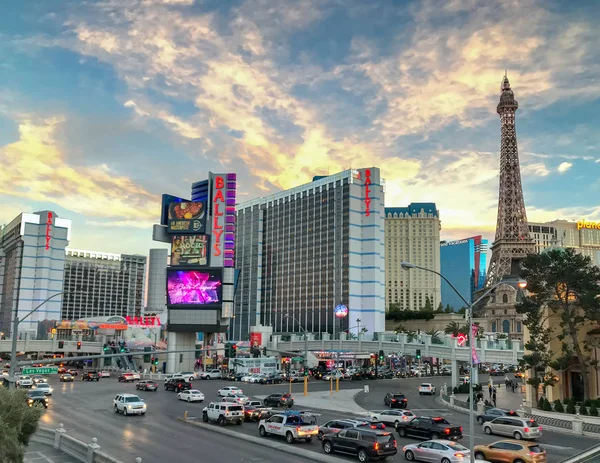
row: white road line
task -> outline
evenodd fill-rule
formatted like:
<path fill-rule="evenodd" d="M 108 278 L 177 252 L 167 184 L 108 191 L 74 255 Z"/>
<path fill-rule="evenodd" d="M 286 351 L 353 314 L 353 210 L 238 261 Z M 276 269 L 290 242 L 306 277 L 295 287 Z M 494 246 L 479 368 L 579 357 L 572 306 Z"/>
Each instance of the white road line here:
<path fill-rule="evenodd" d="M 574 448 L 573 447 L 569 447 L 554 445 L 542 443 L 539 443 L 539 445 L 543 448 L 551 449 L 556 450 L 574 450 Z"/>

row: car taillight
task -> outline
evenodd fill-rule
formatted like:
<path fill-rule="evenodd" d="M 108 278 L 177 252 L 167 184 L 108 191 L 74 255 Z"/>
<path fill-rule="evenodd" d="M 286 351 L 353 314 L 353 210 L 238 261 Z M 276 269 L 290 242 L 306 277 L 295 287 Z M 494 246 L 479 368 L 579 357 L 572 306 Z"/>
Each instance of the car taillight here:
<path fill-rule="evenodd" d="M 462 433 L 463 432 L 463 428 L 461 426 L 460 428 L 460 432 Z"/>
<path fill-rule="evenodd" d="M 397 441 L 394 440 L 394 448 L 397 448 Z"/>
<path fill-rule="evenodd" d="M 528 433 L 529 431 L 530 433 L 530 429 L 527 427 L 525 427 L 524 430 L 524 432 Z"/>
<path fill-rule="evenodd" d="M 464 458 L 465 456 L 465 455 L 461 453 L 458 453 L 454 454 L 455 457 L 460 458 Z"/>
<path fill-rule="evenodd" d="M 299 425 L 296 429 L 297 432 L 301 431 L 301 427 Z"/>
<path fill-rule="evenodd" d="M 449 434 L 450 433 L 450 429 L 448 428 L 447 427 L 444 431 L 445 434 Z"/>
<path fill-rule="evenodd" d="M 374 450 L 379 450 L 379 443 L 376 442 L 374 445 Z"/>
<path fill-rule="evenodd" d="M 538 428 L 539 431 L 542 431 L 542 427 L 540 425 Z"/>
<path fill-rule="evenodd" d="M 392 399 L 392 402 L 396 402 L 398 400 L 396 399 Z"/>
<path fill-rule="evenodd" d="M 408 402 L 407 401 L 406 397 L 405 399 L 403 399 L 404 402 Z"/>

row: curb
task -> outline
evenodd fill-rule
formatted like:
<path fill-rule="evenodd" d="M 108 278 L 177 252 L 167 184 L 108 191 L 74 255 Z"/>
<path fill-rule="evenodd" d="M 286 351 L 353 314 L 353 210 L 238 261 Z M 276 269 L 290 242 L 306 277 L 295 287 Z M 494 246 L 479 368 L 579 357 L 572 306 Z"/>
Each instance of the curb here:
<path fill-rule="evenodd" d="M 267 440 L 262 438 L 239 433 L 217 426 L 200 422 L 192 421 L 177 416 L 178 421 L 210 431 L 218 433 L 257 445 L 275 450 L 292 455 L 297 456 L 300 450 L 304 459 L 324 463 L 340 463 L 341 459 L 323 454 L 317 453 L 311 450 L 301 450 L 293 444 L 284 444 Z"/>

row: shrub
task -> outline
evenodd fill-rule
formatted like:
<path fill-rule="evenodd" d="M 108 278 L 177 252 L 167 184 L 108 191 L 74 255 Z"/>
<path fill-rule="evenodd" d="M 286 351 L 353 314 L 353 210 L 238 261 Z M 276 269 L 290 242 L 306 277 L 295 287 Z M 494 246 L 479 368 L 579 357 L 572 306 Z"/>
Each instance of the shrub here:
<path fill-rule="evenodd" d="M 544 398 L 542 397 L 540 397 L 538 401 L 537 408 L 541 410 L 543 409 L 544 402 Z"/>
<path fill-rule="evenodd" d="M 570 400 L 569 398 L 564 398 L 563 400 L 563 404 L 568 405 L 568 404 Z"/>
<path fill-rule="evenodd" d="M 566 412 L 570 414 L 575 414 L 576 412 L 574 401 L 569 401 L 568 406 L 567 404 Z"/>
<path fill-rule="evenodd" d="M 588 416 L 588 414 L 587 407 L 582 405 L 579 409 L 579 414 L 582 416 Z"/>
<path fill-rule="evenodd" d="M 544 411 L 552 411 L 552 407 L 549 401 L 545 397 L 544 401 L 543 408 Z"/>
<path fill-rule="evenodd" d="M 458 394 L 459 392 L 459 391 L 458 387 L 454 387 L 452 392 L 455 394 Z"/>
<path fill-rule="evenodd" d="M 592 401 L 589 399 L 588 399 L 584 401 L 583 404 L 586 407 L 590 407 L 592 405 Z"/>
<path fill-rule="evenodd" d="M 592 403 L 592 404 L 589 411 L 590 416 L 594 416 L 594 417 L 598 416 L 598 410 L 595 404 L 596 403 Z"/>
<path fill-rule="evenodd" d="M 563 405 L 560 400 L 561 399 L 558 399 L 554 401 L 554 411 L 560 413 L 564 413 L 564 409 Z"/>

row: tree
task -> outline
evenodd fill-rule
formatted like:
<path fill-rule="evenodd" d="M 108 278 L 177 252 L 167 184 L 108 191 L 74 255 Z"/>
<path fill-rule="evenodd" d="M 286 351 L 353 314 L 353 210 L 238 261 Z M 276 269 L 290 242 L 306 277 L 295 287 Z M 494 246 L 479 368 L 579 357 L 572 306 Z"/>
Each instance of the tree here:
<path fill-rule="evenodd" d="M 436 312 L 441 313 L 443 313 L 444 309 L 442 302 L 440 302 L 436 311 Z"/>
<path fill-rule="evenodd" d="M 425 301 L 425 303 L 424 307 L 421 308 L 422 311 L 427 312 L 433 312 L 433 305 L 431 300 L 427 294 Z"/>
<path fill-rule="evenodd" d="M 24 458 L 24 451 L 23 447 L 28 444 L 33 433 L 37 430 L 38 425 L 43 409 L 37 406 L 31 408 L 27 404 L 27 395 L 25 391 L 21 390 L 10 390 L 0 386 L 0 461 L 5 462 L 22 462 Z"/>
<path fill-rule="evenodd" d="M 467 325 L 465 325 L 461 326 L 458 322 L 454 321 L 452 321 L 446 325 L 445 330 L 444 328 L 444 333 L 453 335 L 455 337 L 459 335 L 460 334 L 468 334 L 468 329 Z"/>
<path fill-rule="evenodd" d="M 478 340 L 482 340 L 484 337 L 485 333 L 485 329 L 481 326 L 479 322 L 474 322 L 474 325 L 477 325 L 478 331 L 477 329 L 476 339 Z"/>
<path fill-rule="evenodd" d="M 590 389 L 590 370 L 599 364 L 592 356 L 593 347 L 588 338 L 586 328 L 591 327 L 600 321 L 600 269 L 592 264 L 590 257 L 578 254 L 572 249 L 553 249 L 542 254 L 532 254 L 522 261 L 522 275 L 527 281 L 527 288 L 533 295 L 525 298 L 528 303 L 525 310 L 521 312 L 525 315 L 527 328 L 532 323 L 529 319 L 531 311 L 542 329 L 550 331 L 548 341 L 555 337 L 561 341 L 562 347 L 557 362 L 564 366 L 573 357 L 578 360 L 583 379 L 584 399 L 589 399 Z M 558 323 L 553 322 L 551 327 L 546 327 L 546 317 L 556 319 Z M 546 362 L 546 366 L 550 366 L 551 358 Z M 530 330 L 530 338 L 534 337 Z"/>

